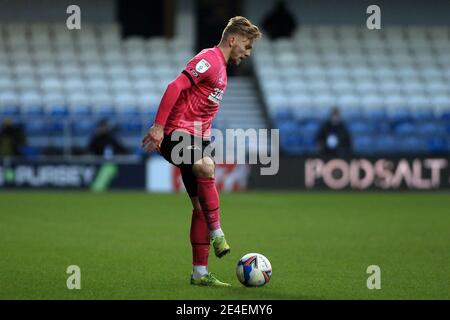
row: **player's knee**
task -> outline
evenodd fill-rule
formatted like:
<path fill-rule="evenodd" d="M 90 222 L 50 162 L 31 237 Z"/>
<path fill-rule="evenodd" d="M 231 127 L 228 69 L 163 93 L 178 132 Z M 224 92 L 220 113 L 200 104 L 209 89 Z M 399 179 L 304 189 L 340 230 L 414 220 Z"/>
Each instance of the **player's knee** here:
<path fill-rule="evenodd" d="M 194 174 L 198 177 L 214 177 L 215 165 L 212 159 L 206 157 L 199 161 L 194 164 L 193 169 Z"/>

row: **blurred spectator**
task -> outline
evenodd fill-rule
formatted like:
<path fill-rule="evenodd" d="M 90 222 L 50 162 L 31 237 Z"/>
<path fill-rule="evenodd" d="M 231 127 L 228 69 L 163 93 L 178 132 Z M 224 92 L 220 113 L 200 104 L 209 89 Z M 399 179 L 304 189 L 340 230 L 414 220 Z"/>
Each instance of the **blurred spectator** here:
<path fill-rule="evenodd" d="M 127 153 L 127 149 L 123 146 L 115 136 L 113 128 L 111 127 L 106 119 L 101 119 L 89 143 L 89 149 L 90 153 L 100 156 L 104 156 L 105 158 L 109 158 L 116 154 L 123 154 Z"/>
<path fill-rule="evenodd" d="M 25 135 L 20 125 L 14 125 L 12 119 L 6 118 L 3 122 L 2 126 L 0 130 L 0 156 L 21 156 L 21 150 L 25 145 Z"/>
<path fill-rule="evenodd" d="M 345 124 L 342 120 L 339 109 L 338 108 L 334 108 L 331 113 L 330 119 L 325 122 L 322 126 L 318 132 L 316 140 L 317 140 L 321 154 L 328 156 L 339 157 L 350 156 L 352 152 L 351 143 L 351 138 Z"/>
<path fill-rule="evenodd" d="M 263 28 L 268 34 L 271 39 L 275 39 L 285 37 L 291 37 L 295 30 L 297 26 L 294 16 L 290 13 L 285 4 L 284 1 L 278 1 L 274 8 L 273 8 L 263 20 L 262 25 Z"/>

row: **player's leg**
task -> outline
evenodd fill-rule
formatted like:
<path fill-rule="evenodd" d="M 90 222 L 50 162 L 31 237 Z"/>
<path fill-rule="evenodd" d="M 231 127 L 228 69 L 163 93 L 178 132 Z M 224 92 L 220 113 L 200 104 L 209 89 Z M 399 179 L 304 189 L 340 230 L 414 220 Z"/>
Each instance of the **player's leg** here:
<path fill-rule="evenodd" d="M 197 179 L 197 191 L 199 199 L 203 212 L 204 212 L 210 233 L 211 240 L 217 257 L 222 257 L 230 252 L 230 248 L 226 240 L 220 224 L 220 216 L 219 195 L 215 183 L 215 174 L 214 176 L 215 166 L 214 162 L 210 157 L 206 156 L 194 163 L 192 170 Z"/>
<path fill-rule="evenodd" d="M 192 260 L 193 268 L 192 277 L 199 278 L 208 274 L 207 267 L 210 247 L 209 230 L 197 196 L 196 176 L 192 174 L 192 165 L 185 165 L 177 165 L 180 169 L 183 182 L 192 202 L 193 208 L 191 221 L 190 238 L 192 249 Z M 160 149 L 161 155 L 171 164 L 175 165 L 172 159 L 172 151 L 178 142 L 171 139 L 172 134 L 171 134 L 164 137 Z"/>
<path fill-rule="evenodd" d="M 208 273 L 207 269 L 210 246 L 209 231 L 205 216 L 202 210 L 197 194 L 197 190 L 195 182 L 196 177 L 194 176 L 190 167 L 186 166 L 182 166 L 181 171 L 183 182 L 191 200 L 193 208 L 191 221 L 190 238 L 192 249 L 193 278 L 200 278 Z"/>
<path fill-rule="evenodd" d="M 192 257 L 193 271 L 192 275 L 194 279 L 198 279 L 208 274 L 208 261 L 210 246 L 209 232 L 205 217 L 199 202 L 198 197 L 191 197 L 191 201 L 193 206 L 193 209 L 191 221 L 190 238 L 192 249 Z"/>
<path fill-rule="evenodd" d="M 190 233 L 190 238 L 192 249 L 192 258 L 193 270 L 191 278 L 191 284 L 197 285 L 214 286 L 229 286 L 229 284 L 221 282 L 208 272 L 208 261 L 210 246 L 210 241 L 209 230 L 205 215 L 202 210 L 199 199 L 197 195 L 197 187 L 196 178 L 192 171 L 192 167 L 183 167 L 181 168 L 183 182 L 190 197 L 193 208 Z"/>

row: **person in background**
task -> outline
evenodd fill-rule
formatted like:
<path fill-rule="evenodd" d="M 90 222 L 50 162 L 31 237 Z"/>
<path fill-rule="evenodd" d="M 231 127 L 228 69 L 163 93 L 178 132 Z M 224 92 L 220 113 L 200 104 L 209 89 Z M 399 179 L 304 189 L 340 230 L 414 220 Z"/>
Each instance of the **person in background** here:
<path fill-rule="evenodd" d="M 339 109 L 334 107 L 331 113 L 330 119 L 325 122 L 319 130 L 316 139 L 319 146 L 319 150 L 322 155 L 336 157 L 342 157 L 351 155 L 352 151 L 351 144 L 351 138 L 345 124 L 342 120 Z"/>
<path fill-rule="evenodd" d="M 25 146 L 26 142 L 25 134 L 22 129 L 19 125 L 15 125 L 11 119 L 5 118 L 3 122 L 2 126 L 0 130 L 0 156 L 19 156 L 22 154 L 21 149 Z"/>
<path fill-rule="evenodd" d="M 285 37 L 290 38 L 294 32 L 297 27 L 297 23 L 294 17 L 288 9 L 283 1 L 278 1 L 274 8 L 269 12 L 267 16 L 263 19 L 262 26 L 272 40 Z"/>
<path fill-rule="evenodd" d="M 115 136 L 113 128 L 111 127 L 106 119 L 100 120 L 96 129 L 89 143 L 89 149 L 90 153 L 100 156 L 104 156 L 105 158 L 109 158 L 116 154 L 123 154 L 127 153 L 127 149 L 123 146 Z"/>

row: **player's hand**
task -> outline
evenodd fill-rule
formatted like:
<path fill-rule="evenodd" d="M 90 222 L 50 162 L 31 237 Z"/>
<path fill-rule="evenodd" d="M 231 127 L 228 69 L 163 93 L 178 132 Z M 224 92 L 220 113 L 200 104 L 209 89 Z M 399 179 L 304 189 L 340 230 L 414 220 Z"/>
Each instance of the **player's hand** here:
<path fill-rule="evenodd" d="M 158 124 L 154 124 L 148 131 L 144 137 L 142 143 L 142 147 L 145 151 L 150 152 L 157 150 L 159 151 L 164 135 L 164 127 Z"/>

